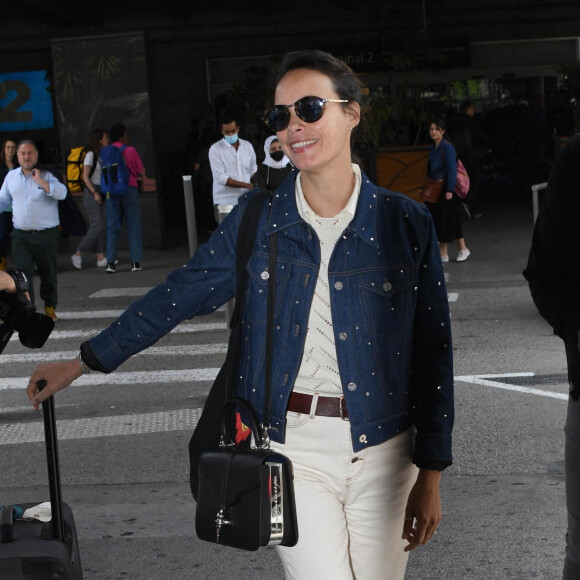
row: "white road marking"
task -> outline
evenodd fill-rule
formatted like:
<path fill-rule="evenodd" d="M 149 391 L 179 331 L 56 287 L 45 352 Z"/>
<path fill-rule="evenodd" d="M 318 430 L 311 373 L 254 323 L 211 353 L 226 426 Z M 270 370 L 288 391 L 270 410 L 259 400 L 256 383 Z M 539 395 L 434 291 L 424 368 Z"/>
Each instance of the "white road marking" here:
<path fill-rule="evenodd" d="M 92 373 L 87 375 L 83 375 L 74 381 L 74 386 L 147 384 L 156 383 L 186 383 L 208 381 L 214 381 L 220 369 L 218 368 L 202 368 L 200 369 L 168 370 L 148 371 L 117 372 L 110 374 Z M 8 378 L 0 378 L 0 391 L 12 389 L 25 389 L 28 383 L 29 377 L 10 377 Z"/>
<path fill-rule="evenodd" d="M 170 333 L 178 334 L 219 330 L 227 330 L 226 322 L 210 323 L 200 323 L 196 324 L 186 323 L 182 323 L 173 329 Z M 48 342 L 54 340 L 77 338 L 91 338 L 103 330 L 103 328 L 92 328 L 94 329 L 82 330 L 53 330 L 49 337 Z M 11 337 L 11 341 L 18 341 L 17 333 Z"/>
<path fill-rule="evenodd" d="M 151 413 L 65 420 L 58 420 L 58 441 L 66 440 L 127 435 L 135 435 L 182 430 L 193 430 L 201 414 L 202 409 L 181 409 L 169 411 Z M 35 422 L 0 424 L 0 445 L 44 442 L 44 426 L 41 420 Z"/>
<path fill-rule="evenodd" d="M 450 292 L 448 294 L 448 302 L 456 302 L 458 298 L 458 293 Z"/>
<path fill-rule="evenodd" d="M 112 288 L 102 289 L 90 295 L 89 294 L 89 298 L 107 298 L 129 296 L 142 296 L 146 294 L 152 287 L 129 287 L 127 288 Z"/>
<path fill-rule="evenodd" d="M 126 310 L 82 310 L 80 311 L 57 311 L 57 313 L 59 320 L 78 320 L 89 319 L 112 318 L 118 318 Z"/>
<path fill-rule="evenodd" d="M 479 385 L 491 387 L 500 389 L 514 391 L 534 395 L 558 399 L 567 401 L 569 397 L 567 394 L 544 390 L 531 388 L 518 385 L 513 385 L 492 380 L 496 378 L 525 377 L 535 376 L 533 372 L 525 372 L 523 373 L 513 373 L 485 375 L 474 375 L 456 376 L 454 381 L 459 381 Z"/>
<path fill-rule="evenodd" d="M 110 318 L 115 319 L 122 315 L 126 310 L 92 310 L 70 311 L 61 311 L 57 309 L 57 313 L 59 320 L 74 320 L 97 319 L 102 319 L 100 318 L 108 319 Z M 225 310 L 225 305 L 215 310 L 217 311 L 221 311 Z"/>
<path fill-rule="evenodd" d="M 227 343 L 220 343 L 218 344 L 212 344 L 186 345 L 163 347 L 151 347 L 133 356 L 188 356 L 201 355 L 224 354 L 227 352 Z M 2 355 L 1 363 L 43 362 L 62 360 L 68 360 L 78 356 L 78 349 L 71 351 L 44 351 L 42 352 L 30 351 L 20 354 L 14 354 Z"/>
<path fill-rule="evenodd" d="M 182 409 L 160 412 L 62 420 L 58 421 L 59 440 L 68 440 L 154 433 L 181 430 L 193 430 L 199 419 L 202 409 Z M 111 375 L 93 374 L 81 376 L 74 384 L 80 386 L 110 384 L 129 384 L 159 382 L 178 382 L 213 381 L 219 369 L 189 369 L 181 371 L 141 372 L 118 372 Z M 535 373 L 525 372 L 484 375 L 467 375 L 454 377 L 456 381 L 564 400 L 568 400 L 568 395 L 554 392 L 501 383 L 492 379 L 516 377 L 532 377 Z M 22 423 L 8 423 L 0 425 L 0 445 L 31 443 L 44 441 L 44 434 L 42 422 L 38 421 Z M 16 377 L 10 379 L 0 379 L 0 390 L 15 388 L 25 388 L 28 378 Z M 32 407 L 16 407 L 2 410 L 2 414 L 30 409 Z"/>

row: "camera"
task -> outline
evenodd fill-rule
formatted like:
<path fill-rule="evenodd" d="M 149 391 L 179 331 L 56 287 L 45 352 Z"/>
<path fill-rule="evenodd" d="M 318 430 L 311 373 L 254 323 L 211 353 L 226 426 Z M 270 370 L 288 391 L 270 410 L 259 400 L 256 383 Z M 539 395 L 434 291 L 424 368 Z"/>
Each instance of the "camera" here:
<path fill-rule="evenodd" d="M 22 345 L 28 348 L 41 348 L 45 343 L 54 327 L 54 321 L 48 316 L 36 312 L 36 307 L 26 298 L 25 293 L 28 289 L 28 283 L 24 274 L 17 270 L 7 270 L 6 273 L 10 275 L 15 281 L 17 292 L 13 293 L 0 290 L 0 353 L 2 352 L 14 332 L 18 332 L 19 339 Z"/>

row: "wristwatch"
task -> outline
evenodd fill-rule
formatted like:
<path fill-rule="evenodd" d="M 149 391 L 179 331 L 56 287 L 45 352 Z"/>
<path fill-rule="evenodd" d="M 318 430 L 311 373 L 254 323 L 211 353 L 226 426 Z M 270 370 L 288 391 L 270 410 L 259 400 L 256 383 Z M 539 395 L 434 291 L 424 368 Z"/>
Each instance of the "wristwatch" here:
<path fill-rule="evenodd" d="M 78 357 L 82 373 L 85 374 L 90 374 L 92 369 L 84 362 L 82 358 L 82 353 L 81 355 L 80 351 Z"/>
<path fill-rule="evenodd" d="M 11 276 L 15 283 L 17 293 L 26 293 L 29 289 L 28 281 L 25 275 L 22 271 L 14 269 L 7 269 L 6 273 Z"/>

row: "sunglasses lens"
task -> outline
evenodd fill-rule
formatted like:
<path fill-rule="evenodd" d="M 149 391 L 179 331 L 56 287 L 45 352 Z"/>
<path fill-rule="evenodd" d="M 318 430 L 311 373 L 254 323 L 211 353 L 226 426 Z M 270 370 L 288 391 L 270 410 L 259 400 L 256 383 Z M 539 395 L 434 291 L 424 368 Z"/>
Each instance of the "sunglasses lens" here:
<path fill-rule="evenodd" d="M 287 128 L 289 123 L 290 117 L 290 113 L 287 107 L 281 106 L 276 106 L 269 110 L 266 114 L 264 119 L 269 128 L 275 132 L 282 131 Z"/>
<path fill-rule="evenodd" d="M 299 100 L 295 105 L 295 110 L 298 117 L 308 123 L 312 123 L 318 121 L 322 116 L 324 108 L 324 104 L 323 100 L 317 97 L 305 97 Z"/>

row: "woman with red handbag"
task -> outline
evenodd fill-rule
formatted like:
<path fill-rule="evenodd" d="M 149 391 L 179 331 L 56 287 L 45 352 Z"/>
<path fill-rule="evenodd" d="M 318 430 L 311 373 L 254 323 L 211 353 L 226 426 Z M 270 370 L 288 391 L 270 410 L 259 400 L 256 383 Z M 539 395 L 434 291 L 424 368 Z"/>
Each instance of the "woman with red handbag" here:
<path fill-rule="evenodd" d="M 439 243 L 441 258 L 442 262 L 448 262 L 448 244 L 456 239 L 459 249 L 456 261 L 461 263 L 469 258 L 470 252 L 465 243 L 462 228 L 462 211 L 459 199 L 455 192 L 457 176 L 457 155 L 454 147 L 450 141 L 444 137 L 446 129 L 445 121 L 440 118 L 431 122 L 429 129 L 430 136 L 434 143 L 429 152 L 429 159 L 427 173 L 429 178 L 443 182 L 443 190 L 437 202 L 433 203 L 425 199 L 425 203 L 432 215 Z"/>

